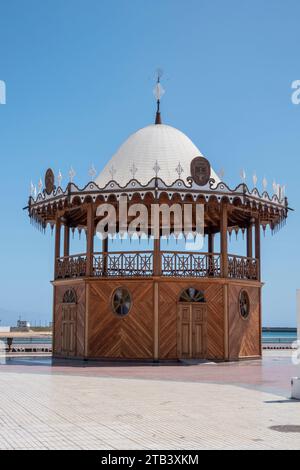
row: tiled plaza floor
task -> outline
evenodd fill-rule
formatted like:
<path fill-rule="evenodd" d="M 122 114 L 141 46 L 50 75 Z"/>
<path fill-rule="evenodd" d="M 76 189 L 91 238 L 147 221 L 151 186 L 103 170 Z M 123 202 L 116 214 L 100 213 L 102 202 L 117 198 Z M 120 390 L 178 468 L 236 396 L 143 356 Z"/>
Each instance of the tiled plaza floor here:
<path fill-rule="evenodd" d="M 300 430 L 300 402 L 289 400 L 291 375 L 300 375 L 300 371 L 292 364 L 288 352 L 282 353 L 267 353 L 263 361 L 258 361 L 229 364 L 168 365 L 162 366 L 93 364 L 89 367 L 65 362 L 52 366 L 49 360 L 39 359 L 30 362 L 21 358 L 8 361 L 6 365 L 0 365 L 0 449 L 210 449 L 214 448 L 271 449 L 300 449 L 300 432 L 290 432 Z"/>

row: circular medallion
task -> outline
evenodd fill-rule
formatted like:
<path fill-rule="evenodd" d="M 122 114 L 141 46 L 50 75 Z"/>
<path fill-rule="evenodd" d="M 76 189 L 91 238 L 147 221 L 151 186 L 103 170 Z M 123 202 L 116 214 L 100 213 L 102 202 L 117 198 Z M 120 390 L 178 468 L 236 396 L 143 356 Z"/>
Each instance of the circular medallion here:
<path fill-rule="evenodd" d="M 55 187 L 55 177 L 53 172 L 51 168 L 48 168 L 45 174 L 45 189 L 47 194 L 50 195 L 53 191 Z"/>
<path fill-rule="evenodd" d="M 126 288 L 118 287 L 114 292 L 112 298 L 112 308 L 114 313 L 119 316 L 122 317 L 126 316 L 129 312 L 131 308 L 132 304 L 131 296 L 129 292 Z"/>
<path fill-rule="evenodd" d="M 239 310 L 240 314 L 243 319 L 247 319 L 250 313 L 250 302 L 249 297 L 247 291 L 242 289 L 240 292 L 239 297 Z"/>
<path fill-rule="evenodd" d="M 211 169 L 209 161 L 206 158 L 198 156 L 200 157 L 195 157 L 191 162 L 191 168 L 190 166 L 191 175 L 195 183 L 200 186 L 205 186 L 208 182 L 210 178 Z"/>

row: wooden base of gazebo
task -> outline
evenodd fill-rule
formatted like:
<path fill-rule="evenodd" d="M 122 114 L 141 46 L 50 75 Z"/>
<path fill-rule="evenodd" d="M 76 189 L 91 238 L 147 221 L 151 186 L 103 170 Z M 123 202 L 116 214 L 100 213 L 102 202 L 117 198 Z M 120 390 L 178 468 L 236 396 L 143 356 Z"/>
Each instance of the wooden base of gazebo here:
<path fill-rule="evenodd" d="M 89 278 L 74 280 L 59 280 L 54 282 L 54 340 L 53 351 L 54 357 L 63 357 L 87 359 L 127 359 L 156 361 L 186 359 L 234 360 L 246 358 L 259 358 L 261 354 L 261 308 L 260 304 L 261 282 L 225 279 L 203 279 L 187 278 L 181 279 L 157 277 L 143 279 L 126 278 L 118 279 L 99 279 Z M 130 313 L 122 318 L 112 314 L 112 295 L 120 287 L 131 292 L 132 302 Z M 250 299 L 251 315 L 245 320 L 239 313 L 239 295 L 241 291 L 246 291 Z M 182 293 L 191 288 L 204 294 L 201 302 L 182 300 Z"/>

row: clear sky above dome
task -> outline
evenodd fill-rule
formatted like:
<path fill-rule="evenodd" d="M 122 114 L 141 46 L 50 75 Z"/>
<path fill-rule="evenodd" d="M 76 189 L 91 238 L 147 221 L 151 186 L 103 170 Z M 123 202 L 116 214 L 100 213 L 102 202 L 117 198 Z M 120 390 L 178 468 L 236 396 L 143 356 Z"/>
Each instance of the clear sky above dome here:
<path fill-rule="evenodd" d="M 2 210 L 1 222 L 0 319 L 4 325 L 8 310 L 29 319 L 51 318 L 52 289 L 49 282 L 53 274 L 53 239 L 49 232 L 44 236 L 30 226 L 27 215 L 22 209 L 26 204 L 31 179 L 36 183 L 50 165 L 56 173 L 61 169 L 65 185 L 70 165 L 76 170 L 75 181 L 82 185 L 88 181 L 88 169 L 93 162 L 98 172 L 130 134 L 154 121 L 156 104 L 153 95 L 156 67 L 164 68 L 162 83 L 166 91 L 161 104 L 163 121 L 181 130 L 189 137 L 209 160 L 216 171 L 224 167 L 226 180 L 232 187 L 240 182 L 240 170 L 244 167 L 250 186 L 252 173 L 256 170 L 259 187 L 265 174 L 270 190 L 273 179 L 286 185 L 291 206 L 297 209 L 299 201 L 300 107 L 291 103 L 291 82 L 300 78 L 298 46 L 300 39 L 300 0 L 255 0 L 244 2 L 237 0 L 156 0 L 55 0 L 42 2 L 38 0 L 1 1 L 0 22 L 0 80 L 5 80 L 7 88 L 7 105 L 0 105 L 0 124 L 1 192 Z M 266 283 L 263 293 L 264 325 L 295 325 L 295 288 L 300 287 L 299 216 L 297 211 L 289 216 L 287 226 L 273 237 L 269 234 L 262 238 L 262 276 Z M 240 240 L 237 246 L 233 240 L 230 250 L 238 252 L 244 242 Z"/>

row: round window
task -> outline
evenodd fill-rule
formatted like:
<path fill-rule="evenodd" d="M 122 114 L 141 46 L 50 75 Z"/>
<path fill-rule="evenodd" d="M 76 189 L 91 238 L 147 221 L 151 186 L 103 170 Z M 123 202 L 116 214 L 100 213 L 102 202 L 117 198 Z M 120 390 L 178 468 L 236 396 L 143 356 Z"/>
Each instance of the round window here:
<path fill-rule="evenodd" d="M 131 296 L 129 292 L 126 288 L 122 288 L 120 287 L 115 290 L 113 294 L 112 301 L 112 306 L 114 313 L 118 315 L 119 316 L 124 316 L 128 314 L 130 310 L 132 305 Z"/>
<path fill-rule="evenodd" d="M 243 290 L 241 290 L 239 296 L 239 307 L 240 315 L 241 315 L 243 319 L 247 319 L 250 313 L 250 304 L 249 297 L 247 291 Z"/>

